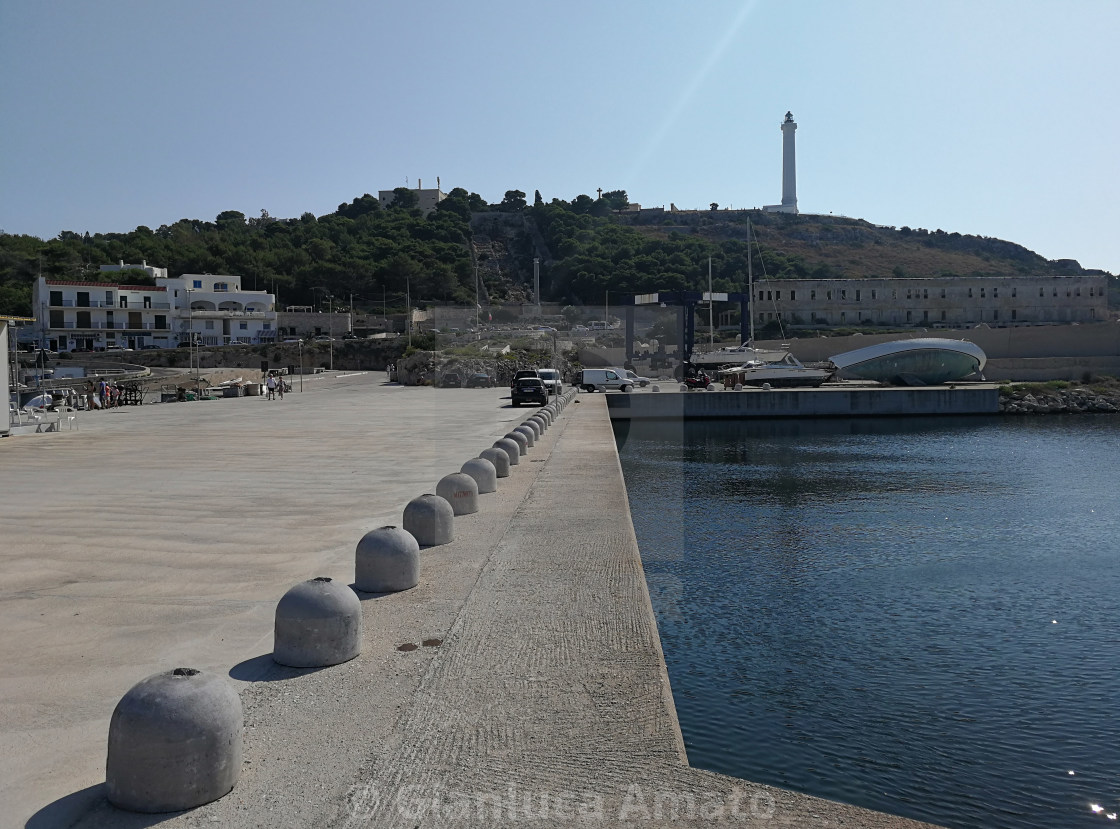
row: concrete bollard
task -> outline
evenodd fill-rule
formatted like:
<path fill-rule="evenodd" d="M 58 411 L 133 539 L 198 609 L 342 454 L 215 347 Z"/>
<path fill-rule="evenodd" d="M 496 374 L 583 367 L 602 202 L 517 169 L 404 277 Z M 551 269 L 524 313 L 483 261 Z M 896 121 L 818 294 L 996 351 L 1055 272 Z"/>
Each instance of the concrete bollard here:
<path fill-rule="evenodd" d="M 654 383 L 651 387 L 651 391 L 654 392 L 660 392 L 660 386 Z"/>
<path fill-rule="evenodd" d="M 420 571 L 419 544 L 414 536 L 402 529 L 394 526 L 385 526 L 366 533 L 357 544 L 355 556 L 355 588 L 360 591 L 374 593 L 397 592 L 409 589 L 418 584 Z"/>
<path fill-rule="evenodd" d="M 743 384 L 741 383 L 736 383 L 734 386 L 734 390 L 737 391 L 742 391 L 743 389 Z"/>
<path fill-rule="evenodd" d="M 519 458 L 522 453 L 520 443 L 512 438 L 501 438 L 493 444 L 494 448 L 504 451 L 507 455 L 508 462 L 510 466 L 519 464 Z"/>
<path fill-rule="evenodd" d="M 519 455 L 522 456 L 526 455 L 529 446 L 527 437 L 521 432 L 515 431 L 506 434 L 505 438 L 513 440 L 518 444 L 519 451 Z"/>
<path fill-rule="evenodd" d="M 539 414 L 529 418 L 528 422 L 535 422 L 540 424 L 542 433 L 548 429 L 550 425 L 550 421 L 547 415 L 543 414 Z"/>
<path fill-rule="evenodd" d="M 461 472 L 447 475 L 437 483 L 436 495 L 446 500 L 451 505 L 454 516 L 478 513 L 478 487 L 474 478 L 467 474 Z"/>
<path fill-rule="evenodd" d="M 531 427 L 523 425 L 519 425 L 513 429 L 513 433 L 519 433 L 524 435 L 527 441 L 527 448 L 530 448 L 534 446 L 537 436 L 535 430 Z"/>
<path fill-rule="evenodd" d="M 357 656 L 361 648 L 362 620 L 361 603 L 352 589 L 327 577 L 318 577 L 298 584 L 290 589 L 278 602 L 275 613 L 273 660 L 277 663 L 293 667 L 324 667 L 345 662 Z"/>
<path fill-rule="evenodd" d="M 473 478 L 477 486 L 478 494 L 485 494 L 495 492 L 497 488 L 497 471 L 495 465 L 490 461 L 481 457 L 468 460 L 461 468 L 461 473 L 466 474 Z"/>
<path fill-rule="evenodd" d="M 535 441 L 539 440 L 542 435 L 544 430 L 540 421 L 534 418 L 529 418 L 522 422 L 521 426 L 525 426 L 533 430 L 534 435 L 533 436 Z"/>
<path fill-rule="evenodd" d="M 233 790 L 242 769 L 243 710 L 238 694 L 224 677 L 190 668 L 177 668 L 150 676 L 133 686 L 118 702 L 109 724 L 106 778 L 107 799 L 116 807 L 135 812 L 154 813 L 187 810 L 215 800 Z"/>
<path fill-rule="evenodd" d="M 403 528 L 414 536 L 421 546 L 436 546 L 449 543 L 453 540 L 453 521 L 454 513 L 450 504 L 444 498 L 431 494 L 426 494 L 416 497 L 406 505 L 403 517 Z"/>
<path fill-rule="evenodd" d="M 509 477 L 510 471 L 510 458 L 508 453 L 503 449 L 493 447 L 482 451 L 478 457 L 491 462 L 495 468 L 497 478 Z"/>
<path fill-rule="evenodd" d="M 715 385 L 713 384 L 708 384 L 705 389 L 705 391 L 712 392 L 716 391 L 717 390 Z"/>
<path fill-rule="evenodd" d="M 679 390 L 683 392 L 687 392 L 688 390 L 688 386 L 684 384 L 680 384 Z"/>

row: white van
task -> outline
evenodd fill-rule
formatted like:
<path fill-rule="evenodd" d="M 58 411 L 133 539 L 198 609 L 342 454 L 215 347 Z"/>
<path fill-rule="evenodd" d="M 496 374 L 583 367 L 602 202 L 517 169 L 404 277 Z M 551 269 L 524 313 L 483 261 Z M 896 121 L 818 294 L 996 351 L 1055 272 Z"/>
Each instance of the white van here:
<path fill-rule="evenodd" d="M 604 368 L 600 369 L 583 369 L 579 384 L 584 391 L 592 392 L 597 391 L 620 390 L 624 392 L 629 392 L 633 390 L 634 382 L 627 378 L 623 370 L 615 368 Z"/>
<path fill-rule="evenodd" d="M 552 368 L 541 368 L 536 370 L 544 384 L 549 395 L 556 395 L 562 393 L 562 384 L 559 370 Z"/>

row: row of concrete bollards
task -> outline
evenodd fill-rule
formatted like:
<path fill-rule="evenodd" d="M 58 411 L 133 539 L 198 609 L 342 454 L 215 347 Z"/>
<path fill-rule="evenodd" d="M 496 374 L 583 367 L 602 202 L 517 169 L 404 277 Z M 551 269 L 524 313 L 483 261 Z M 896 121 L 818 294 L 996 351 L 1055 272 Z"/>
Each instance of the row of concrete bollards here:
<path fill-rule="evenodd" d="M 275 613 L 273 658 L 278 664 L 302 668 L 331 666 L 353 659 L 361 652 L 362 610 L 356 591 L 377 593 L 406 591 L 420 583 L 420 548 L 448 544 L 454 539 L 454 517 L 479 512 L 478 495 L 496 492 L 498 478 L 505 478 L 571 401 L 574 390 L 560 396 L 437 484 L 435 494 L 423 494 L 405 505 L 402 527 L 386 526 L 367 532 L 356 545 L 354 588 L 322 576 L 294 585 L 278 602 Z M 108 801 L 121 809 L 149 813 L 185 810 L 219 799 L 235 787 L 242 767 L 243 712 L 239 695 L 223 677 L 190 668 L 178 668 L 148 677 L 131 688 L 116 705 L 109 728 L 106 776 Z"/>

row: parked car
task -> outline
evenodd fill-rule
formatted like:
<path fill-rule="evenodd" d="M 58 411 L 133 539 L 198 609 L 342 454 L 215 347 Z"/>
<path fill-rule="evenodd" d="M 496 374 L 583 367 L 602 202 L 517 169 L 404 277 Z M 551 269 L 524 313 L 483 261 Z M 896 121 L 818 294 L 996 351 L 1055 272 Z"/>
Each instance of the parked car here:
<path fill-rule="evenodd" d="M 614 368 L 584 369 L 581 373 L 579 387 L 588 392 L 601 391 L 605 392 L 612 389 L 628 392 L 632 391 L 634 385 L 632 381 L 627 378 L 623 370 Z"/>
<path fill-rule="evenodd" d="M 537 369 L 531 369 L 529 370 L 520 370 L 516 372 L 510 384 L 512 390 L 520 379 L 527 378 L 534 378 L 541 379 Z"/>
<path fill-rule="evenodd" d="M 333 342 L 334 338 L 328 335 L 322 334 L 315 336 L 312 340 L 312 342 L 319 343 L 326 343 Z"/>
<path fill-rule="evenodd" d="M 634 372 L 630 370 L 624 370 L 625 376 L 635 384 L 643 388 L 649 385 L 652 381 L 648 378 L 639 376 Z"/>
<path fill-rule="evenodd" d="M 562 393 L 562 385 L 561 376 L 559 370 L 552 368 L 543 368 L 537 370 L 547 390 L 550 395 L 557 395 Z"/>
<path fill-rule="evenodd" d="M 442 375 L 439 385 L 444 388 L 460 388 L 464 385 L 461 376 L 456 373 L 450 372 Z"/>
<path fill-rule="evenodd" d="M 494 378 L 484 373 L 476 373 L 469 376 L 466 381 L 465 387 L 470 388 L 489 388 L 495 386 Z"/>
<path fill-rule="evenodd" d="M 517 407 L 526 402 L 536 402 L 543 406 L 548 402 L 547 392 L 543 382 L 539 376 L 526 376 L 516 380 L 511 392 L 512 406 Z"/>

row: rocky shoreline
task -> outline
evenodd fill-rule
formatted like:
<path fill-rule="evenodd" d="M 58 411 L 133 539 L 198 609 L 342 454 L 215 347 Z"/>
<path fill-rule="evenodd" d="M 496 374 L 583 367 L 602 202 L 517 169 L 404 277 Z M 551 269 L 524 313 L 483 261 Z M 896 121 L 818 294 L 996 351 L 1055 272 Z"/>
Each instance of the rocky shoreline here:
<path fill-rule="evenodd" d="M 1013 415 L 1044 414 L 1120 413 L 1120 382 L 1115 381 L 1085 385 L 1072 384 L 1057 381 L 1048 383 L 1012 384 L 1000 387 L 1000 413 Z"/>

